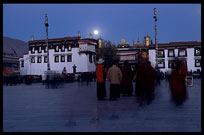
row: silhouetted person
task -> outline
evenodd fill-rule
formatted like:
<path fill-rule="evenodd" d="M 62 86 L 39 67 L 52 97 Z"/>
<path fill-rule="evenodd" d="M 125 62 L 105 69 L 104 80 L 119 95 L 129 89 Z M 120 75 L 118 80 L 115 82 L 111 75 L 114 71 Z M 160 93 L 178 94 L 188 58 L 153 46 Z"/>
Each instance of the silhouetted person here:
<path fill-rule="evenodd" d="M 133 77 L 131 68 L 128 62 L 129 61 L 125 61 L 124 65 L 121 67 L 122 76 L 121 85 L 121 93 L 125 96 L 127 93 L 129 97 L 130 96 L 131 96 L 133 91 L 132 78 Z"/>
<path fill-rule="evenodd" d="M 106 81 L 106 77 L 107 69 L 105 68 L 103 62 L 104 64 L 104 60 L 102 59 L 98 59 L 100 60 L 96 63 L 98 64 L 96 67 L 96 72 L 97 88 L 97 96 L 98 100 L 105 100 L 106 94 L 106 87 L 105 83 Z"/>
<path fill-rule="evenodd" d="M 187 98 L 186 86 L 185 85 L 185 80 L 187 73 L 187 67 L 184 62 L 185 61 L 180 60 L 177 58 L 175 58 L 174 62 L 173 60 L 172 68 L 170 84 L 170 88 L 172 96 L 172 100 L 178 105 L 182 104 Z"/>
<path fill-rule="evenodd" d="M 149 105 L 154 97 L 154 90 L 155 86 L 156 72 L 152 66 L 151 65 L 149 61 L 145 57 L 141 59 L 138 64 L 136 73 L 135 77 L 136 81 L 136 96 L 141 106 L 144 102 L 147 102 Z"/>
<path fill-rule="evenodd" d="M 113 60 L 112 67 L 110 67 L 107 74 L 107 78 L 110 82 L 110 101 L 113 100 L 118 100 L 115 98 L 119 98 L 120 97 L 119 93 L 120 95 L 120 83 L 122 79 L 122 73 L 120 69 L 116 66 L 117 62 L 116 60 Z"/>

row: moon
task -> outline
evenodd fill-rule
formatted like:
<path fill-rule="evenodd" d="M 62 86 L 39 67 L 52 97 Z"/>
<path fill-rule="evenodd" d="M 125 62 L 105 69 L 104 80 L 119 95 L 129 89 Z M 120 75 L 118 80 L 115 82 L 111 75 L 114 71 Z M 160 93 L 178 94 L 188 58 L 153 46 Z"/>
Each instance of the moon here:
<path fill-rule="evenodd" d="M 99 31 L 98 30 L 94 30 L 94 34 L 97 35 L 98 35 Z"/>

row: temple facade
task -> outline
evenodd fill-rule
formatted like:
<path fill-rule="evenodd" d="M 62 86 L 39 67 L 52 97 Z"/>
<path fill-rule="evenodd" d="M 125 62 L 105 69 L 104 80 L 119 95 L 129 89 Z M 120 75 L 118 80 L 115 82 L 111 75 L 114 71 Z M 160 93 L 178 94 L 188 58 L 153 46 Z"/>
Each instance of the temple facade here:
<path fill-rule="evenodd" d="M 48 61 L 47 56 L 47 51 L 49 50 L 49 56 L 50 70 L 56 72 L 61 73 L 65 66 L 67 73 L 95 72 L 95 55 L 96 57 L 95 49 L 96 49 L 98 45 L 98 41 L 94 39 L 91 37 L 82 39 L 79 32 L 78 36 L 74 37 L 70 37 L 58 38 L 48 39 L 48 41 L 49 49 L 47 48 L 46 39 L 40 40 L 34 40 L 32 37 L 32 40 L 28 42 L 29 44 L 29 48 L 28 53 L 21 58 L 19 59 L 20 63 L 20 69 L 21 75 L 43 75 L 47 70 L 47 65 Z"/>
<path fill-rule="evenodd" d="M 184 60 L 185 61 L 187 65 L 188 71 L 201 71 L 201 42 L 195 41 L 187 41 L 185 42 L 179 42 L 159 43 L 158 46 L 158 66 L 162 72 L 167 72 L 171 70 L 171 68 L 172 60 L 176 57 L 177 57 Z M 122 39 L 119 43 L 117 47 L 117 55 L 119 58 L 119 64 L 123 64 L 126 59 L 134 68 L 134 64 L 138 63 L 138 52 L 146 52 L 153 67 L 157 66 L 156 65 L 156 49 L 155 44 L 152 44 L 152 41 L 149 35 L 145 36 L 143 42 L 137 41 L 136 44 L 133 40 L 133 45 L 130 46 L 126 41 L 125 43 L 125 39 Z"/>

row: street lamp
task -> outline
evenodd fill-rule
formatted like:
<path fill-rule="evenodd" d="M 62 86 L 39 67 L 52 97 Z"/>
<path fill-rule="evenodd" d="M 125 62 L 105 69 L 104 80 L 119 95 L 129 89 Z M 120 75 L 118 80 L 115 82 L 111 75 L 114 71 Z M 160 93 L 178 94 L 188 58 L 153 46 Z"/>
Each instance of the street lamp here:
<path fill-rule="evenodd" d="M 48 39 L 48 28 L 49 24 L 48 23 L 48 18 L 46 13 L 45 16 L 45 24 L 44 22 L 46 29 L 46 37 L 47 51 L 47 71 L 51 70 L 50 69 L 49 56 L 49 52 Z"/>
<path fill-rule="evenodd" d="M 157 12 L 155 7 L 154 9 L 154 17 L 153 17 L 155 20 L 155 38 L 156 52 L 156 68 L 158 65 L 158 49 L 157 36 Z"/>

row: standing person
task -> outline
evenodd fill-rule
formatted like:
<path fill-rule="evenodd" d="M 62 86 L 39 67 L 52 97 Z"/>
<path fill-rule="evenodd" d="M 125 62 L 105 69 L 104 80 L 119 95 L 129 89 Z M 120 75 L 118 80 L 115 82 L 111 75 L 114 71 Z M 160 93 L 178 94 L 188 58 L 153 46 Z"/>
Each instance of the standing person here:
<path fill-rule="evenodd" d="M 154 92 L 156 76 L 156 72 L 153 67 L 152 67 L 150 62 L 148 61 L 147 57 L 143 56 L 139 62 L 138 64 L 136 73 L 134 79 L 135 77 L 136 83 L 136 95 L 138 100 L 141 106 L 146 100 L 147 104 L 150 104 L 154 96 Z"/>
<path fill-rule="evenodd" d="M 117 100 L 116 97 L 117 99 L 118 95 L 120 88 L 120 82 L 122 79 L 122 73 L 120 69 L 116 66 L 117 62 L 116 60 L 113 60 L 112 67 L 110 67 L 107 74 L 107 78 L 110 82 L 110 101 Z"/>
<path fill-rule="evenodd" d="M 185 83 L 185 79 L 187 74 L 187 67 L 185 63 L 177 58 L 176 57 L 172 65 L 171 79 L 170 82 L 170 88 L 172 96 L 172 100 L 178 105 L 180 105 L 187 99 L 187 95 Z"/>
<path fill-rule="evenodd" d="M 106 87 L 105 83 L 107 71 L 106 67 L 105 69 L 103 62 L 104 64 L 104 60 L 102 59 L 98 59 L 100 60 L 96 63 L 98 64 L 96 67 L 96 72 L 97 88 L 97 96 L 98 100 L 105 100 L 106 94 Z"/>
<path fill-rule="evenodd" d="M 122 77 L 121 86 L 121 90 L 123 91 L 121 91 L 124 97 L 127 93 L 129 97 L 130 96 L 131 96 L 133 91 L 132 78 L 132 71 L 130 66 L 128 62 L 129 61 L 125 61 L 124 65 L 121 67 Z"/>

